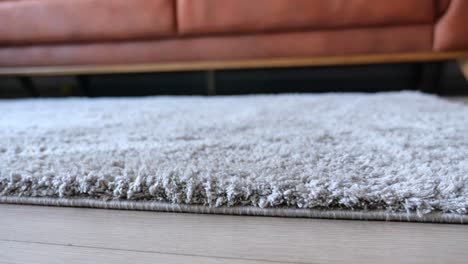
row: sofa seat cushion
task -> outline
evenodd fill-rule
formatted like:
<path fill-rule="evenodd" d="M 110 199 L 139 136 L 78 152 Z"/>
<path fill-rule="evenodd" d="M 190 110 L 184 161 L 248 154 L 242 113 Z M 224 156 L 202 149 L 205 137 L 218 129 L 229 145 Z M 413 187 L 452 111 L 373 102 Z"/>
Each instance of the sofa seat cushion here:
<path fill-rule="evenodd" d="M 154 38 L 176 34 L 174 0 L 51 0 L 12 0 L 8 1 L 0 1 L 0 45 L 34 44 L 41 43 L 65 43 L 82 41 L 86 42 L 120 40 L 139 38 Z"/>
<path fill-rule="evenodd" d="M 433 22 L 436 13 L 433 1 L 425 0 L 371 0 L 244 0 L 177 0 L 177 7 L 178 25 L 180 33 L 187 35 L 192 34 L 208 34 L 253 33 L 275 31 L 291 31 L 342 28 L 350 28 L 395 25 L 420 24 L 428 24 Z"/>

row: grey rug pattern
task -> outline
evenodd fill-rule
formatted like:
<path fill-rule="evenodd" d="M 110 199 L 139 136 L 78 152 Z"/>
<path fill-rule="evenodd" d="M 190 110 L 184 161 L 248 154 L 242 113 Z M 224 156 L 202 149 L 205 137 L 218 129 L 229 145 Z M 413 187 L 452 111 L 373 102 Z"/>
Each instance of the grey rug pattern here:
<path fill-rule="evenodd" d="M 468 195 L 468 106 L 415 92 L 371 94 L 269 95 L 221 97 L 157 97 L 110 99 L 52 99 L 0 101 L 0 202 L 150 210 L 266 215 L 450 222 L 467 223 Z"/>

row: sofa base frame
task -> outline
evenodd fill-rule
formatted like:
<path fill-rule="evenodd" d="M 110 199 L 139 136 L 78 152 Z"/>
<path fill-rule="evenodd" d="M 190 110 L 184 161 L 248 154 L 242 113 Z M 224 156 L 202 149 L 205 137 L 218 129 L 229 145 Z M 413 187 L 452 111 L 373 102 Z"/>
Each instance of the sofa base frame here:
<path fill-rule="evenodd" d="M 400 63 L 425 62 L 431 62 L 460 59 L 468 59 L 468 51 L 454 51 L 452 52 L 430 52 L 402 53 L 367 55 L 337 56 L 302 58 L 287 58 L 240 60 L 216 61 L 177 62 L 163 63 L 137 64 L 103 65 L 44 66 L 26 67 L 0 67 L 0 76 L 38 76 L 61 75 L 81 75 L 131 73 L 156 72 L 195 71 L 206 71 L 240 69 L 271 68 L 301 67 L 314 66 L 356 65 L 369 64 Z"/>

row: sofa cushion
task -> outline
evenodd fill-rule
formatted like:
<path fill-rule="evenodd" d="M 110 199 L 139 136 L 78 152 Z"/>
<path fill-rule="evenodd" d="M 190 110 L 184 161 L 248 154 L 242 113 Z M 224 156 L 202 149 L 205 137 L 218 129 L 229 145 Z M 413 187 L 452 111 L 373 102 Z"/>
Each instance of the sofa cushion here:
<path fill-rule="evenodd" d="M 435 15 L 434 1 L 425 0 L 328 0 L 208 0 L 177 0 L 177 7 L 178 25 L 180 33 L 185 34 L 242 33 L 250 33 L 274 31 L 307 30 L 337 28 L 350 28 L 395 25 L 417 24 L 432 23 Z"/>
<path fill-rule="evenodd" d="M 0 45 L 47 43 L 61 43 L 66 42 L 122 40 L 137 38 L 153 38 L 175 34 L 175 0 L 55 0 L 12 0 L 8 1 L 0 1 Z"/>

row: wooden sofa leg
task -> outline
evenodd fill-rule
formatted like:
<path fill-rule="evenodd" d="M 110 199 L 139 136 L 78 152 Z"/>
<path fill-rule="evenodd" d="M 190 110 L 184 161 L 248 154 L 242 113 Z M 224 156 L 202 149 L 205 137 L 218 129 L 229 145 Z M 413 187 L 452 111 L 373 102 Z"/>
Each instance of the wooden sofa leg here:
<path fill-rule="evenodd" d="M 467 81 L 468 81 L 468 58 L 464 59 L 462 59 L 458 60 L 458 64 L 460 68 L 460 69 L 464 76 Z"/>
<path fill-rule="evenodd" d="M 209 95 L 216 95 L 216 78 L 215 71 L 213 70 L 208 70 L 206 71 L 207 93 Z"/>

